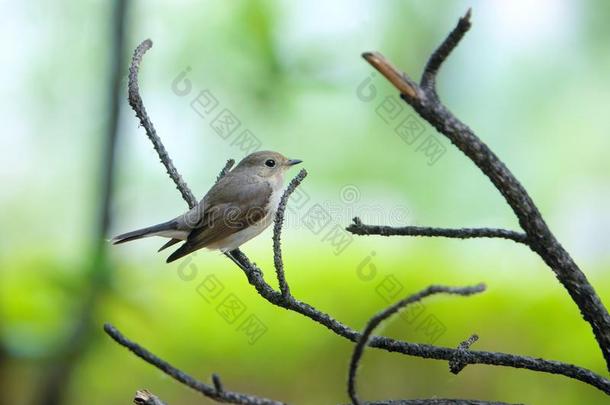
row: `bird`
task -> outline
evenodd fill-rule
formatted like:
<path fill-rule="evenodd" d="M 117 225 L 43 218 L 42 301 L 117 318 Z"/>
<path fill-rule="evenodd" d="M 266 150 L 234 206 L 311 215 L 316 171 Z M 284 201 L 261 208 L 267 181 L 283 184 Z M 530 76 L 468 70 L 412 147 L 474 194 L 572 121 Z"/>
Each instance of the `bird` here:
<path fill-rule="evenodd" d="M 298 159 L 289 159 L 277 152 L 269 151 L 257 151 L 246 156 L 231 170 L 218 180 L 196 206 L 181 215 L 162 223 L 118 235 L 110 240 L 114 245 L 154 236 L 158 236 L 170 239 L 159 250 L 159 252 L 182 241 L 184 243 L 165 260 L 170 263 L 200 249 L 219 250 L 223 253 L 231 252 L 261 233 L 273 222 L 282 194 L 285 173 L 293 166 L 303 162 Z"/>

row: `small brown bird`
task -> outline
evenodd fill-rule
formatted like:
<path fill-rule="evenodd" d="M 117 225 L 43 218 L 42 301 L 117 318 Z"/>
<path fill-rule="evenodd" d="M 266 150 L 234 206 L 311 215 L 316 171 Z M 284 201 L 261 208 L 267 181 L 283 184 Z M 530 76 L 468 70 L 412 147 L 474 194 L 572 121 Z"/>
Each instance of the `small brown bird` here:
<path fill-rule="evenodd" d="M 151 236 L 159 236 L 171 239 L 159 249 L 159 251 L 182 241 L 186 242 L 168 257 L 167 262 L 172 262 L 201 248 L 218 249 L 223 252 L 228 252 L 237 248 L 259 234 L 273 222 L 282 194 L 285 171 L 302 160 L 289 159 L 279 153 L 270 151 L 259 151 L 246 156 L 234 169 L 230 171 L 217 182 L 197 205 L 185 213 L 167 222 L 119 235 L 112 239 L 113 245 Z"/>

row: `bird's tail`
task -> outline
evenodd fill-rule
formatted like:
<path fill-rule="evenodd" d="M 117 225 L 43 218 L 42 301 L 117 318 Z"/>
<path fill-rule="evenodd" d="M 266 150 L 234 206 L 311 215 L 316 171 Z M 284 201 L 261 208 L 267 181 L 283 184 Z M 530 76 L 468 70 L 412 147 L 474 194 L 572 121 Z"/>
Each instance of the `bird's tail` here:
<path fill-rule="evenodd" d="M 115 245 L 151 236 L 162 236 L 172 238 L 181 232 L 177 230 L 177 223 L 174 219 L 167 222 L 140 229 L 125 233 L 112 238 L 111 242 Z"/>

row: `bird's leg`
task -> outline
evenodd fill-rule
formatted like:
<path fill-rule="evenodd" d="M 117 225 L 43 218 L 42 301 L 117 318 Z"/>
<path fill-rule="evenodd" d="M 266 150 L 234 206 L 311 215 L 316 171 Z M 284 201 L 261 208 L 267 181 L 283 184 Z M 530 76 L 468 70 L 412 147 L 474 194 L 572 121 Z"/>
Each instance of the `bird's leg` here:
<path fill-rule="evenodd" d="M 232 261 L 239 267 L 243 270 L 245 271 L 249 270 L 234 256 L 234 251 L 229 251 L 224 253 L 224 255 L 227 257 Z"/>

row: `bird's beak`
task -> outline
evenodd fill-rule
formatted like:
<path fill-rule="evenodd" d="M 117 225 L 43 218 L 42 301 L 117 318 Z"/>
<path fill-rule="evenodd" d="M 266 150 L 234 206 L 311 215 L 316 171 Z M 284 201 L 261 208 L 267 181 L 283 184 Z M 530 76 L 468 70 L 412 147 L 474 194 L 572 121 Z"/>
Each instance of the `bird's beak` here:
<path fill-rule="evenodd" d="M 290 166 L 296 165 L 297 164 L 302 163 L 302 160 L 296 159 L 291 159 L 287 161 L 287 165 Z"/>

